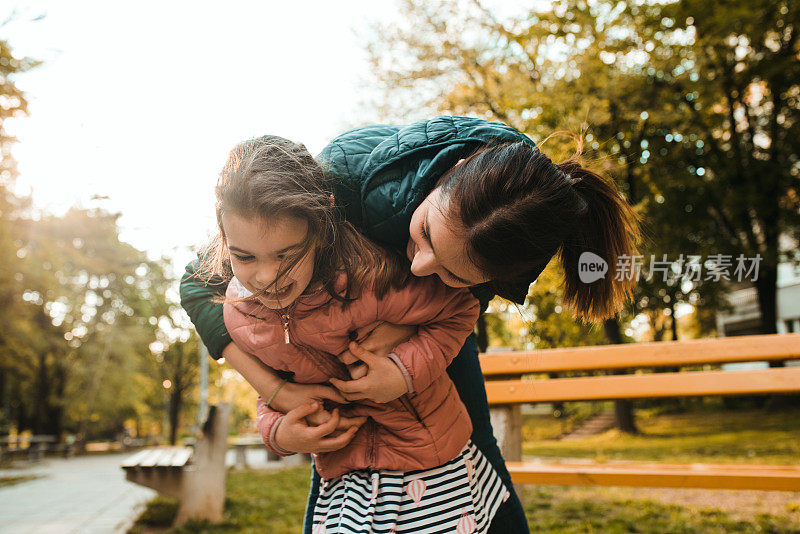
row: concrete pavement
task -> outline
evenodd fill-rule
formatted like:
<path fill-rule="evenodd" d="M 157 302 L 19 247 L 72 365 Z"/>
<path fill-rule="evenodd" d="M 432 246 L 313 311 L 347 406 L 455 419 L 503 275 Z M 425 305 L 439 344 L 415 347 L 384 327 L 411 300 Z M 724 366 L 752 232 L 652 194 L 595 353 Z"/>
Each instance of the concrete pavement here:
<path fill-rule="evenodd" d="M 127 482 L 120 467 L 122 460 L 129 454 L 116 454 L 65 459 L 47 459 L 28 468 L 0 470 L 0 476 L 16 476 L 35 475 L 43 477 L 12 486 L 0 488 L 0 534 L 103 534 L 124 532 L 141 510 L 141 506 L 156 494 L 152 490 Z"/>
<path fill-rule="evenodd" d="M 48 459 L 26 468 L 0 470 L 0 477 L 33 475 L 42 477 L 7 487 L 0 487 L 0 534 L 123 534 L 143 509 L 143 505 L 155 495 L 154 491 L 126 481 L 120 463 L 132 453 L 120 454 L 76 457 L 68 459 Z M 276 462 L 268 462 L 265 448 L 251 448 L 246 451 L 248 466 L 258 469 L 280 469 L 303 462 L 299 455 Z M 227 450 L 226 465 L 233 466 L 235 462 L 234 450 Z"/>

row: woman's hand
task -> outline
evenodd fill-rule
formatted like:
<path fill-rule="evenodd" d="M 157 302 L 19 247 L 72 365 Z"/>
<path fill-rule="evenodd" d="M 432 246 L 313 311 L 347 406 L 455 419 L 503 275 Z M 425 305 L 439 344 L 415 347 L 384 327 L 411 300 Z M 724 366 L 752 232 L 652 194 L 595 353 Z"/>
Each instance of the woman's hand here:
<path fill-rule="evenodd" d="M 381 321 L 377 321 L 373 323 L 360 328 L 356 331 L 357 337 L 357 343 L 363 348 L 379 356 L 386 356 L 392 352 L 397 346 L 411 338 L 417 331 L 417 326 L 402 325 L 398 325 Z M 349 366 L 355 363 L 360 359 L 350 350 L 346 350 L 338 356 L 341 362 Z"/>
<path fill-rule="evenodd" d="M 366 373 L 360 378 L 354 380 L 346 381 L 331 378 L 330 382 L 341 394 L 347 401 L 368 400 L 378 403 L 386 403 L 396 399 L 409 391 L 405 376 L 396 363 L 391 359 L 384 356 L 379 356 L 367 350 L 355 342 L 350 342 L 350 352 L 366 365 Z M 362 375 L 363 368 L 353 375 Z"/>
<path fill-rule="evenodd" d="M 321 404 L 317 402 L 312 402 L 300 406 L 288 412 L 279 422 L 274 435 L 275 445 L 279 448 L 287 451 L 301 453 L 324 453 L 341 449 L 349 443 L 361 425 L 352 425 L 342 434 L 334 435 L 340 420 L 338 409 L 334 409 L 328 421 L 318 426 L 310 427 L 306 421 L 306 418 L 321 408 Z"/>

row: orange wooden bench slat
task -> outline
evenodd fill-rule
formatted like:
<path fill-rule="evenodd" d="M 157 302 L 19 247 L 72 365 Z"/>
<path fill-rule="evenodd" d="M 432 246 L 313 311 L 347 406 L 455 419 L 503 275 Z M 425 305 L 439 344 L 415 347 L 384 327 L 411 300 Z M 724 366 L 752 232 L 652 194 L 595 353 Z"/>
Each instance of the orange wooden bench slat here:
<path fill-rule="evenodd" d="M 516 462 L 507 462 L 507 466 L 514 482 L 520 484 L 589 485 L 610 486 L 657 487 L 764 490 L 781 491 L 800 491 L 800 467 L 788 466 L 753 466 L 693 464 L 689 465 L 616 463 L 604 464 L 529 463 Z"/>
<path fill-rule="evenodd" d="M 579 401 L 715 395 L 740 395 L 800 392 L 800 367 L 757 370 L 662 373 L 534 380 L 486 381 L 487 396 L 490 405 L 564 401 Z"/>
<path fill-rule="evenodd" d="M 592 370 L 627 368 L 710 364 L 717 363 L 800 359 L 800 333 L 775 335 L 760 335 L 678 341 L 554 349 L 531 352 L 517 352 L 482 354 L 479 359 L 484 376 L 548 372 Z"/>

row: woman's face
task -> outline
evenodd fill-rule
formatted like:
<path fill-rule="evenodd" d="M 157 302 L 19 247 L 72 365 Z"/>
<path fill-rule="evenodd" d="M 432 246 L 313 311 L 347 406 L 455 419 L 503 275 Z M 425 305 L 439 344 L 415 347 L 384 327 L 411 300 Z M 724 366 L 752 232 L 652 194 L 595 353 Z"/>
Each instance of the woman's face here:
<path fill-rule="evenodd" d="M 448 201 L 439 188 L 435 188 L 413 213 L 409 228 L 410 237 L 406 253 L 412 263 L 411 272 L 416 276 L 421 277 L 435 274 L 447 285 L 453 287 L 466 287 L 479 284 L 490 280 L 467 257 L 464 230 L 460 221 L 448 213 Z"/>

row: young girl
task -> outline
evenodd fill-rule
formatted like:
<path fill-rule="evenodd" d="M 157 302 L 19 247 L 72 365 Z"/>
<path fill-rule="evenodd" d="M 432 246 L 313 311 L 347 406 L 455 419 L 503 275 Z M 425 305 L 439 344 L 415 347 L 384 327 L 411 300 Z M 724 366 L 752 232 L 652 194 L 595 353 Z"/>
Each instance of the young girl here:
<path fill-rule="evenodd" d="M 214 272 L 232 278 L 225 297 L 224 320 L 233 341 L 275 370 L 291 373 L 293 382 L 310 383 L 352 379 L 378 366 L 403 377 L 405 388 L 401 396 L 388 391 L 386 404 L 366 400 L 333 410 L 331 417 L 311 431 L 302 419 L 322 411 L 318 403 L 299 407 L 284 415 L 268 407 L 272 398 L 258 401 L 259 429 L 269 449 L 283 455 L 310 450 L 328 450 L 315 456 L 316 467 L 324 481 L 312 516 L 317 532 L 486 532 L 496 511 L 509 493 L 489 463 L 469 439 L 472 429 L 469 416 L 445 370 L 471 332 L 479 311 L 478 301 L 466 290 L 447 287 L 434 277 L 419 279 L 407 276 L 407 266 L 360 235 L 334 208 L 332 182 L 304 147 L 279 138 L 265 137 L 243 143 L 233 150 L 216 187 L 219 239 L 213 247 Z M 351 343 L 353 332 L 376 321 L 420 326 L 417 335 L 396 347 L 390 358 L 379 358 Z M 365 421 L 324 442 L 339 422 L 340 414 Z M 349 368 L 334 356 L 349 348 L 361 357 L 363 364 Z"/>

